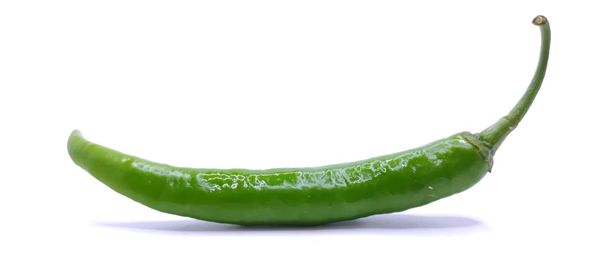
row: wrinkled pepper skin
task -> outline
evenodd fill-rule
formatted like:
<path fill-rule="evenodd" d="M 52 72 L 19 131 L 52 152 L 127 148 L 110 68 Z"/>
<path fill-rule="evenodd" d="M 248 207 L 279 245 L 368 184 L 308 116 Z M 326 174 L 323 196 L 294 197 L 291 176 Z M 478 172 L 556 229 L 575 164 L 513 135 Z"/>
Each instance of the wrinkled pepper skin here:
<path fill-rule="evenodd" d="M 259 170 L 231 169 L 203 169 L 179 168 L 156 163 L 121 153 L 88 141 L 82 137 L 80 132 L 74 130 L 68 141 L 68 150 L 73 161 L 112 189 L 151 208 L 164 212 L 210 221 L 246 225 L 315 225 L 358 218 L 375 214 L 394 212 L 426 204 L 465 190 L 479 181 L 489 169 L 484 153 L 470 142 L 476 138 L 467 133 L 457 134 L 416 149 L 357 162 L 312 168 L 294 168 Z"/>
<path fill-rule="evenodd" d="M 474 134 L 463 132 L 412 150 L 356 162 L 311 168 L 289 168 L 262 170 L 230 169 L 206 169 L 180 168 L 156 163 L 121 153 L 86 140 L 79 131 L 73 131 L 68 140 L 68 151 L 72 160 L 96 178 L 114 190 L 140 203 L 163 212 L 210 221 L 246 225 L 316 225 L 385 213 L 400 211 L 423 205 L 465 190 L 477 183 L 491 169 L 493 156 L 507 136 L 515 129 L 532 104 L 543 82 L 549 57 L 551 34 L 548 20 L 543 16 L 536 16 L 532 22 L 541 29 L 541 46 L 537 68 L 525 93 L 509 113 L 481 132 Z"/>

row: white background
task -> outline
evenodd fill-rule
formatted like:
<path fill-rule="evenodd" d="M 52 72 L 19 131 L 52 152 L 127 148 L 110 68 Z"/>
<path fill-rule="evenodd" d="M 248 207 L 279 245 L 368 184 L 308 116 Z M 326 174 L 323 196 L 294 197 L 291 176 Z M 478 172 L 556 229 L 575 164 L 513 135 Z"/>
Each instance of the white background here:
<path fill-rule="evenodd" d="M 0 145 L 1 269 L 188 269 L 241 268 L 279 269 L 450 268 L 473 269 L 598 269 L 599 230 L 598 119 L 600 25 L 594 1 L 387 1 L 275 0 L 231 1 L 9 1 L 0 2 Z M 66 140 L 72 129 L 79 129 L 92 141 L 152 160 L 181 166 L 259 168 L 309 166 L 357 160 L 407 149 L 465 130 L 478 132 L 505 114 L 521 95 L 534 71 L 539 47 L 539 30 L 529 22 L 537 14 L 545 14 L 552 24 L 553 40 L 547 78 L 529 114 L 496 154 L 494 171 L 468 191 L 414 210 L 314 228 L 248 228 L 197 221 L 154 211 L 117 194 L 74 165 L 67 155 Z"/>

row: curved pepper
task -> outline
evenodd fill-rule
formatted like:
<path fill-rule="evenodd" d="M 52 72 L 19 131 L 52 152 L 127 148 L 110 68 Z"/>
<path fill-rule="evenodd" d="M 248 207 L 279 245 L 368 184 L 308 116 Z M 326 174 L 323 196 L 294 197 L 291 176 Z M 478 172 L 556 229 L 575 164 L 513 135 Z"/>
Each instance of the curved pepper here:
<path fill-rule="evenodd" d="M 156 163 L 122 153 L 85 140 L 79 131 L 73 131 L 68 141 L 68 152 L 74 162 L 112 189 L 142 204 L 163 212 L 216 222 L 246 225 L 316 225 L 362 217 L 377 214 L 400 211 L 423 205 L 465 190 L 477 183 L 491 168 L 493 155 L 505 138 L 517 125 L 527 111 L 541 86 L 548 61 L 550 41 L 550 29 L 546 18 L 538 15 L 533 22 L 541 28 L 542 43 L 538 66 L 530 85 L 525 94 L 509 114 L 479 134 L 463 132 L 415 149 L 360 161 L 313 168 L 288 168 L 263 170 L 182 168 Z"/>

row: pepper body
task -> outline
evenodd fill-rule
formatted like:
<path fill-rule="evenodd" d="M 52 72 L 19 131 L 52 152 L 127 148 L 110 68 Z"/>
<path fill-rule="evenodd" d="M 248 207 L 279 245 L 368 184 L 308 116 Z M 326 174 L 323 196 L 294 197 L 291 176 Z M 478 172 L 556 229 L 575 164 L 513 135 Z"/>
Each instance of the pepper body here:
<path fill-rule="evenodd" d="M 160 211 L 204 220 L 245 225 L 315 225 L 384 213 L 399 211 L 429 203 L 467 189 L 480 180 L 489 168 L 484 154 L 472 142 L 475 138 L 470 133 L 460 133 L 416 149 L 361 161 L 314 168 L 292 168 L 261 170 L 229 169 L 203 169 L 179 168 L 156 163 L 121 153 L 85 140 L 79 132 L 75 130 L 68 141 L 69 154 L 76 163 L 112 189 L 145 205 Z"/>

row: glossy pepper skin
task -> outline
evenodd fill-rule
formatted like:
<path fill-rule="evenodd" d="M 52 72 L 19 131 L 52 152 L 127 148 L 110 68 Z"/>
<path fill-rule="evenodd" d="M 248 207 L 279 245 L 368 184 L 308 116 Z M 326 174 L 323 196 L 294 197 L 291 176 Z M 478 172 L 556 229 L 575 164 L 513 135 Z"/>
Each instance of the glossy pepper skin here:
<path fill-rule="evenodd" d="M 156 163 L 122 153 L 85 140 L 79 131 L 73 131 L 68 141 L 68 152 L 74 162 L 112 189 L 142 204 L 163 212 L 210 221 L 246 225 L 316 225 L 352 219 L 377 214 L 400 211 L 423 205 L 465 190 L 477 183 L 491 168 L 493 154 L 504 139 L 516 126 L 528 109 L 541 85 L 548 60 L 550 36 L 549 24 L 544 16 L 537 16 L 533 23 L 542 27 L 542 48 L 537 69 L 531 84 L 523 97 L 511 112 L 489 128 L 478 134 L 463 132 L 415 149 L 356 162 L 309 168 L 289 168 L 262 170 L 232 169 L 206 169 L 182 168 Z"/>
<path fill-rule="evenodd" d="M 120 153 L 85 140 L 76 130 L 69 139 L 69 152 L 77 164 L 117 192 L 160 211 L 211 221 L 247 225 L 275 224 L 284 225 L 313 225 L 356 218 L 374 214 L 398 211 L 422 205 L 467 189 L 484 176 L 489 167 L 479 150 L 465 139 L 470 134 L 458 134 L 413 150 L 357 162 L 314 168 L 277 169 L 265 170 L 217 169 L 202 169 L 180 168 L 155 163 Z"/>

